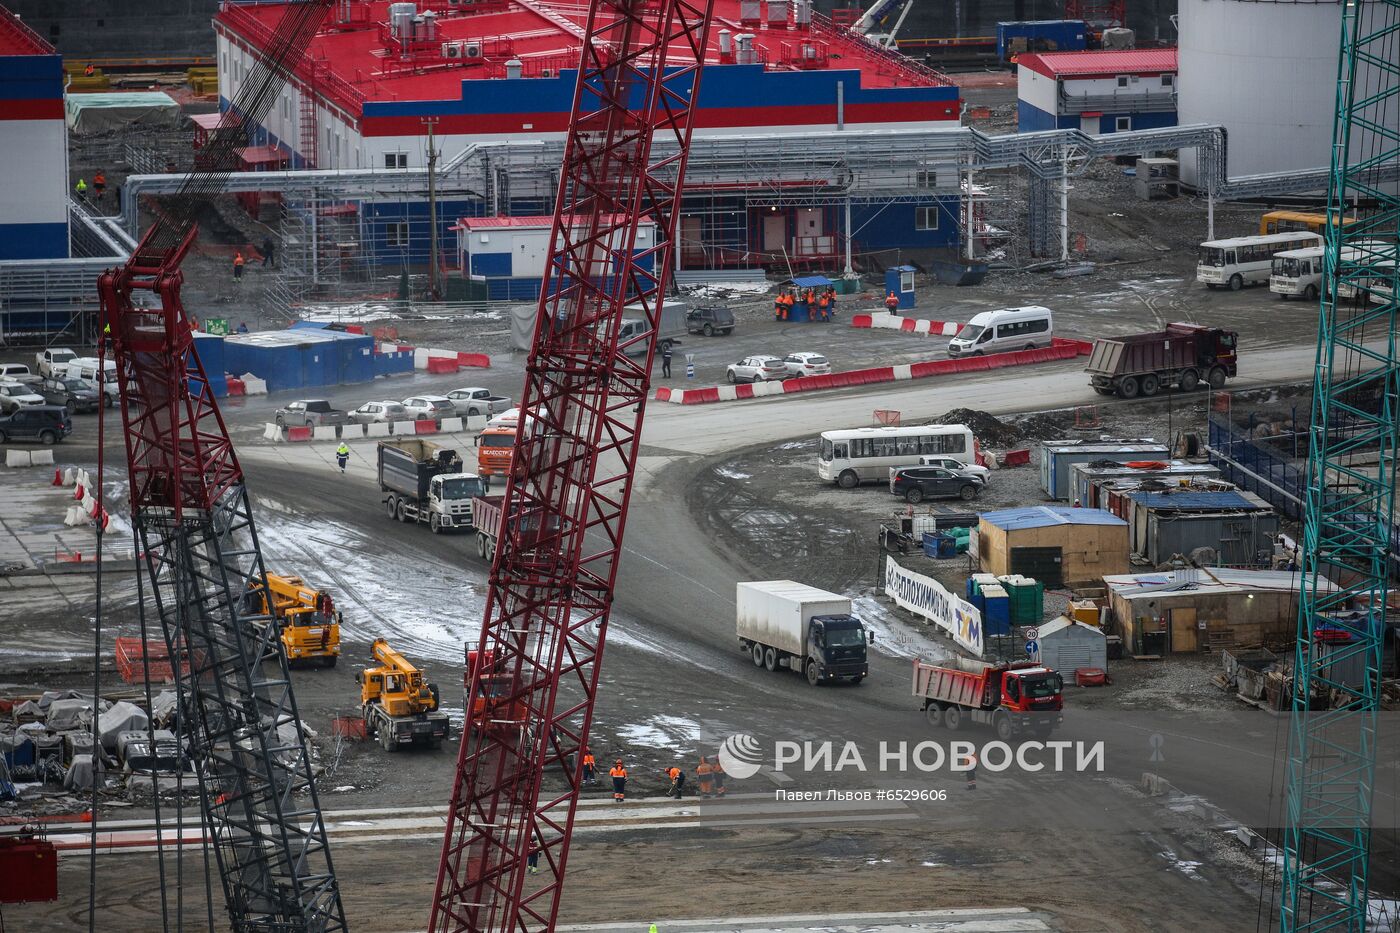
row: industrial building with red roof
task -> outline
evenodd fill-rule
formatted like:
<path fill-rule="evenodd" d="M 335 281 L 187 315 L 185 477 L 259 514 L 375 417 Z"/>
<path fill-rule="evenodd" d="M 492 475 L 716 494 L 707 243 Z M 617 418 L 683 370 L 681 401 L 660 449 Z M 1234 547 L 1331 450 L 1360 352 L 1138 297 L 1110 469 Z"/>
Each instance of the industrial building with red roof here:
<path fill-rule="evenodd" d="M 1022 54 L 1018 58 L 1018 129 L 1022 132 L 1075 128 L 1094 134 L 1168 127 L 1177 124 L 1177 49 L 1176 48 L 1054 52 Z"/>
<path fill-rule="evenodd" d="M 708 185 L 693 171 L 680 221 L 682 267 L 829 265 L 847 249 L 842 229 L 862 230 L 857 250 L 956 247 L 959 235 L 956 173 L 941 174 L 937 191 L 930 170 L 928 190 L 894 203 L 846 203 L 832 188 L 830 164 L 817 169 L 801 162 L 812 141 L 837 136 L 866 139 L 878 151 L 877 135 L 890 130 L 953 131 L 961 126 L 960 92 L 947 77 L 837 26 L 813 11 L 809 0 L 717 0 L 694 120 L 697 140 L 768 138 L 758 149 L 789 160 L 766 176 Z M 432 0 L 415 3 L 348 0 L 319 31 L 252 143 L 280 148 L 291 167 L 327 170 L 420 170 L 427 165 L 429 124 L 440 159 L 448 162 L 471 147 L 551 144 L 564 138 L 572 107 L 587 6 L 558 0 Z M 421 199 L 395 195 L 338 207 L 335 236 L 363 251 L 356 263 L 421 265 L 427 258 L 427 212 Z M 221 110 L 235 100 L 287 9 L 287 3 L 225 4 L 215 18 Z M 448 192 L 437 214 L 442 242 L 449 242 L 453 220 L 488 214 L 544 217 L 552 210 L 552 192 L 524 194 L 517 176 L 504 199 Z M 749 182 L 769 184 L 770 191 L 827 191 L 798 204 L 753 197 Z M 324 238 L 330 219 L 315 224 Z"/>

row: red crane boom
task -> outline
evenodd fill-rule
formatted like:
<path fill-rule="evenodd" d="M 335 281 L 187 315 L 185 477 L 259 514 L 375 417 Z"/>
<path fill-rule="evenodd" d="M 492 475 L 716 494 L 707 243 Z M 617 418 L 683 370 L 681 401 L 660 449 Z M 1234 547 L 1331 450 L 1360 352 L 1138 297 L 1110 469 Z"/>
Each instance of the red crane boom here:
<path fill-rule="evenodd" d="M 99 280 L 102 332 L 98 354 L 112 353 L 117 364 L 133 526 L 144 574 L 176 672 L 179 701 L 231 927 L 236 931 L 335 931 L 345 929 L 345 918 L 277 621 L 250 606 L 272 606 L 243 475 L 204 369 L 194 350 L 193 323 L 181 302 L 181 262 L 197 235 L 196 214 L 206 199 L 220 192 L 250 131 L 261 123 L 328 12 L 332 0 L 306 0 L 288 4 L 282 19 L 178 194 L 170 199 L 125 266 L 104 273 Z"/>
<path fill-rule="evenodd" d="M 505 516 L 492 571 L 479 652 L 512 687 L 481 696 L 482 678 L 473 678 L 466 709 L 474 710 L 462 741 L 429 926 L 438 931 L 552 930 L 556 923 L 581 779 L 581 753 L 589 731 L 627 512 L 658 324 L 677 224 L 693 112 L 710 29 L 712 0 L 591 0 L 556 206 L 550 258 L 543 283 L 514 453 L 504 495 Z M 619 339 L 624 305 L 640 306 L 651 327 L 643 336 Z M 656 221 L 657 243 L 636 248 L 637 225 L 647 217 Z M 525 891 L 527 857 L 538 852 L 541 876 Z M 556 770 L 564 774 L 563 789 L 545 789 L 544 775 Z M 658 136 L 668 143 L 662 155 L 652 154 Z M 645 349 L 636 361 L 625 351 Z"/>

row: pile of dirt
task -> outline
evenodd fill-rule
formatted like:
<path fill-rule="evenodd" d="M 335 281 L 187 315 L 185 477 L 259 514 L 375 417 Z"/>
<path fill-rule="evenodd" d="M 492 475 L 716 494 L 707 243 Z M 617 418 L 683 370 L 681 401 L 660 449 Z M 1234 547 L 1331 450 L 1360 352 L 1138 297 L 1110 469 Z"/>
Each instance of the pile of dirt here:
<path fill-rule="evenodd" d="M 983 446 L 995 448 L 1012 446 L 1022 439 L 1022 432 L 1015 426 L 1007 423 L 984 411 L 957 407 L 934 419 L 934 423 L 945 424 L 966 424 Z"/>
<path fill-rule="evenodd" d="M 1029 415 L 1017 420 L 1015 426 L 1025 440 L 1045 440 L 1073 436 L 1072 429 L 1075 417 L 1069 412 L 1042 412 Z"/>

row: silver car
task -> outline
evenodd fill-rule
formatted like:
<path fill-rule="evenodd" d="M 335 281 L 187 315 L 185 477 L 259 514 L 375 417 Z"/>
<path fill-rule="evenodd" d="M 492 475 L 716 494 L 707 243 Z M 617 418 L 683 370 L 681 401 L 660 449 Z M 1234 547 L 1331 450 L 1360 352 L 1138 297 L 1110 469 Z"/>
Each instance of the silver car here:
<path fill-rule="evenodd" d="M 400 402 L 389 400 L 383 400 L 366 403 L 349 413 L 348 417 L 351 423 L 361 424 L 382 423 L 389 423 L 412 420 L 411 416 Z"/>
<path fill-rule="evenodd" d="M 33 390 L 34 387 L 17 382 L 0 382 L 0 414 L 9 414 L 22 407 L 41 405 L 45 404 L 45 398 Z"/>
<path fill-rule="evenodd" d="M 325 399 L 294 400 L 275 412 L 276 423 L 280 426 L 333 426 L 346 424 L 348 420 L 345 412 L 335 408 Z"/>
<path fill-rule="evenodd" d="M 766 355 L 754 355 L 746 358 L 737 363 L 728 365 L 726 372 L 727 381 L 732 384 L 742 382 L 754 382 L 787 379 L 790 374 L 786 365 L 782 359 Z"/>
<path fill-rule="evenodd" d="M 457 416 L 456 408 L 452 400 L 443 396 L 431 395 L 425 395 L 403 399 L 403 405 L 411 417 L 418 420 L 438 420 Z"/>

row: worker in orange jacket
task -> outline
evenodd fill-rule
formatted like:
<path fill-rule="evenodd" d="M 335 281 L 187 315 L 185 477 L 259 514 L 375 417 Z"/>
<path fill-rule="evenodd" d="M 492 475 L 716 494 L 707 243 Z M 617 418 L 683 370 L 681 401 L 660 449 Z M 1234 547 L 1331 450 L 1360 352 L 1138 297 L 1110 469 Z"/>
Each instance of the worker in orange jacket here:
<path fill-rule="evenodd" d="M 685 779 L 685 773 L 675 765 L 666 770 L 665 774 L 670 782 L 670 785 L 667 792 L 667 796 L 678 800 L 682 798 Z"/>
<path fill-rule="evenodd" d="M 830 293 L 824 290 L 817 296 L 817 305 L 819 316 L 822 321 L 830 321 Z"/>
<path fill-rule="evenodd" d="M 712 769 L 706 756 L 701 756 L 697 769 L 697 783 L 700 795 L 704 798 L 711 798 L 713 791 Z"/>
<path fill-rule="evenodd" d="M 711 763 L 711 778 L 714 785 L 715 793 L 716 797 L 723 797 L 726 793 L 726 775 L 720 758 L 716 756 Z"/>
<path fill-rule="evenodd" d="M 893 291 L 890 291 L 887 296 L 884 302 L 887 310 L 890 314 L 894 314 L 898 308 L 899 304 L 899 299 Z"/>
<path fill-rule="evenodd" d="M 613 799 L 619 803 L 624 802 L 626 784 L 628 775 L 621 759 L 617 759 L 610 771 L 613 787 Z"/>
<path fill-rule="evenodd" d="M 244 270 L 245 260 L 240 250 L 236 252 L 233 261 L 233 271 L 235 280 L 240 282 Z"/>
<path fill-rule="evenodd" d="M 583 784 L 596 784 L 596 759 L 591 751 L 585 746 L 582 759 L 583 771 Z"/>
<path fill-rule="evenodd" d="M 785 312 L 786 290 L 780 289 L 774 300 L 774 307 L 775 321 L 781 321 L 785 319 Z"/>

